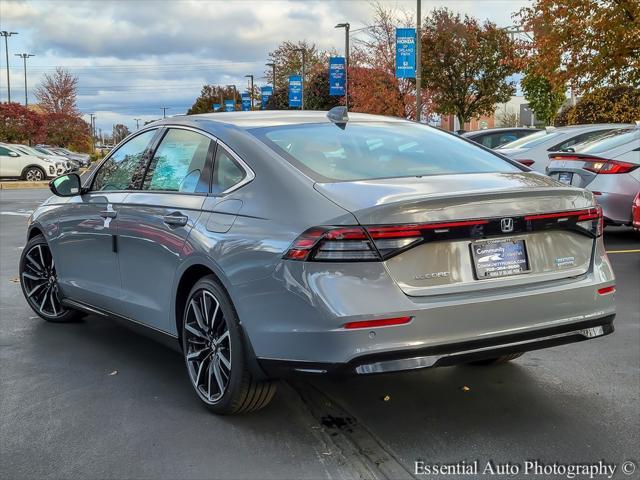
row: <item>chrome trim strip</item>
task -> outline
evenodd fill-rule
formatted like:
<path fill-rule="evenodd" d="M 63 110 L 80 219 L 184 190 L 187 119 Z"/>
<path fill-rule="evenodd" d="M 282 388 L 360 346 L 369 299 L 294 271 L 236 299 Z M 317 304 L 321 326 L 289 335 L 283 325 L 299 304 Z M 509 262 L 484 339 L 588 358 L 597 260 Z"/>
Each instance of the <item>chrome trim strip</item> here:
<path fill-rule="evenodd" d="M 532 344 L 555 339 L 577 335 L 581 335 L 587 339 L 595 338 L 604 335 L 604 330 L 602 326 L 578 330 L 521 341 L 494 345 L 486 347 L 460 351 L 441 355 L 434 355 L 395 360 L 383 361 L 359 366 L 355 368 L 356 373 L 361 375 L 426 368 L 434 366 L 437 362 L 444 358 L 489 351 L 501 348 Z"/>

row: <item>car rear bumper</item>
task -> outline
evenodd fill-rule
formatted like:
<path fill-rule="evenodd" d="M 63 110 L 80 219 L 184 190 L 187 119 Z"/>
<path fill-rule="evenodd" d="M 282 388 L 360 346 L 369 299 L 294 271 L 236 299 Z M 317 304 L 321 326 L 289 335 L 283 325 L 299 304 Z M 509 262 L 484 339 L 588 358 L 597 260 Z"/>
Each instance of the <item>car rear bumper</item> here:
<path fill-rule="evenodd" d="M 381 263 L 330 264 L 297 262 L 284 262 L 276 271 L 272 282 L 251 282 L 244 285 L 231 296 L 240 295 L 242 302 L 234 302 L 255 356 L 269 370 L 294 370 L 307 368 L 330 371 L 353 370 L 358 366 L 376 363 L 378 358 L 406 359 L 456 351 L 460 345 L 475 345 L 476 340 L 501 349 L 511 348 L 511 338 L 534 338 L 545 337 L 556 329 L 561 333 L 575 331 L 611 323 L 615 314 L 614 293 L 599 294 L 598 289 L 613 285 L 615 280 L 602 240 L 598 239 L 589 270 L 586 274 L 551 281 L 509 285 L 494 289 L 418 297 L 407 296 L 391 278 Z M 398 317 L 412 317 L 408 324 L 374 328 L 346 329 L 345 323 Z M 576 334 L 556 339 L 546 339 L 537 345 L 521 345 L 517 351 L 580 340 L 580 335 Z M 449 360 L 438 359 L 417 361 L 422 366 L 439 366 Z M 404 361 L 397 370 L 413 369 Z"/>
<path fill-rule="evenodd" d="M 345 363 L 331 363 L 259 359 L 260 367 L 271 377 L 284 377 L 295 374 L 364 375 L 387 373 L 461 364 L 513 354 L 579 342 L 605 336 L 614 332 L 613 322 L 615 314 L 580 322 L 522 333 L 511 334 L 493 338 L 485 338 L 439 346 L 378 353 L 359 356 Z"/>

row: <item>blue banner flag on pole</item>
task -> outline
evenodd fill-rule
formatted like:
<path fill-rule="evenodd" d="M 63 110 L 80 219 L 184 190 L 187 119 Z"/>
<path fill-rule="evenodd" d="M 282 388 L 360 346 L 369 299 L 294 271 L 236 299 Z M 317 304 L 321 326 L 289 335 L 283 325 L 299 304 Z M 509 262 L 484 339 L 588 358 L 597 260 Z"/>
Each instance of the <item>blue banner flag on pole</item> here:
<path fill-rule="evenodd" d="M 290 75 L 289 78 L 289 108 L 301 107 L 302 105 L 301 101 L 302 93 L 302 77 L 299 75 Z"/>
<path fill-rule="evenodd" d="M 396 78 L 415 78 L 416 60 L 416 28 L 396 28 Z"/>
<path fill-rule="evenodd" d="M 269 99 L 272 95 L 273 94 L 273 90 L 272 86 L 265 86 L 261 87 L 261 109 L 266 109 L 266 105 Z"/>
<path fill-rule="evenodd" d="M 235 111 L 235 100 L 225 100 L 224 105 L 225 103 L 225 111 L 229 112 L 230 111 Z"/>
<path fill-rule="evenodd" d="M 329 78 L 330 90 L 329 95 L 334 96 L 345 96 L 345 57 L 330 57 L 329 62 Z"/>
<path fill-rule="evenodd" d="M 213 105 L 212 103 L 212 108 L 215 113 L 217 111 L 220 110 L 221 106 L 219 103 L 214 103 Z"/>
<path fill-rule="evenodd" d="M 251 109 L 251 97 L 249 92 L 244 92 L 241 94 L 242 104 L 242 111 L 250 111 Z"/>

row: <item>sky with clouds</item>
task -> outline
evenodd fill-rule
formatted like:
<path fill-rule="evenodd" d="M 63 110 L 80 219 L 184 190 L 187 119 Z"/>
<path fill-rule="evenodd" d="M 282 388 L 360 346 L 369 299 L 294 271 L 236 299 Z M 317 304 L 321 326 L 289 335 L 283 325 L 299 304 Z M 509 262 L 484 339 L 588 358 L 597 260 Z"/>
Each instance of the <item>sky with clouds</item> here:
<path fill-rule="evenodd" d="M 28 61 L 28 89 L 33 102 L 32 90 L 40 81 L 44 73 L 50 73 L 60 65 L 79 77 L 78 106 L 83 113 L 96 112 L 98 127 L 109 133 L 114 123 L 123 123 L 134 130 L 136 117 L 145 121 L 159 118 L 163 106 L 169 107 L 168 114 L 184 113 L 198 95 L 203 84 L 237 84 L 240 90 L 246 83 L 245 74 L 254 74 L 258 85 L 265 83 L 264 66 L 268 53 L 284 40 L 309 40 L 322 49 L 335 48 L 342 51 L 344 32 L 333 28 L 336 23 L 348 21 L 354 30 L 372 23 L 372 7 L 367 0 L 90 0 L 0 0 L 0 30 L 20 32 L 9 38 L 9 60 L 11 79 L 12 100 L 24 102 L 24 81 L 22 60 L 13 54 L 24 52 L 34 54 Z M 513 25 L 511 14 L 527 4 L 527 0 L 422 0 L 423 15 L 434 8 L 443 6 L 506 26 Z M 415 12 L 416 0 L 384 0 L 383 4 L 395 9 Z M 5 55 L 0 56 L 0 101 L 6 101 L 7 92 Z"/>

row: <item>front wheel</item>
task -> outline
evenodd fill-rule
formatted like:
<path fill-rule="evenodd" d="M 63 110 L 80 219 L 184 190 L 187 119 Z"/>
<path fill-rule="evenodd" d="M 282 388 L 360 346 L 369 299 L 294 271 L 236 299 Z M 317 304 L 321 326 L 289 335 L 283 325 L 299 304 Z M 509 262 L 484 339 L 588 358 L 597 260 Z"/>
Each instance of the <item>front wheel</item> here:
<path fill-rule="evenodd" d="M 57 277 L 54 258 L 43 235 L 38 235 L 28 241 L 22 252 L 19 267 L 21 287 L 26 300 L 34 312 L 47 321 L 60 323 L 72 321 L 80 318 L 82 313 L 63 307 L 60 301 Z"/>
<path fill-rule="evenodd" d="M 236 312 L 225 290 L 219 285 L 214 276 L 207 276 L 198 281 L 192 289 L 187 300 L 183 316 L 182 337 L 184 357 L 191 384 L 201 401 L 212 411 L 219 414 L 235 414 L 257 410 L 266 406 L 274 396 L 276 387 L 272 381 L 256 380 L 248 369 L 242 333 Z"/>
<path fill-rule="evenodd" d="M 23 174 L 23 178 L 27 181 L 41 181 L 45 179 L 45 173 L 41 168 L 37 167 L 28 167 Z"/>

